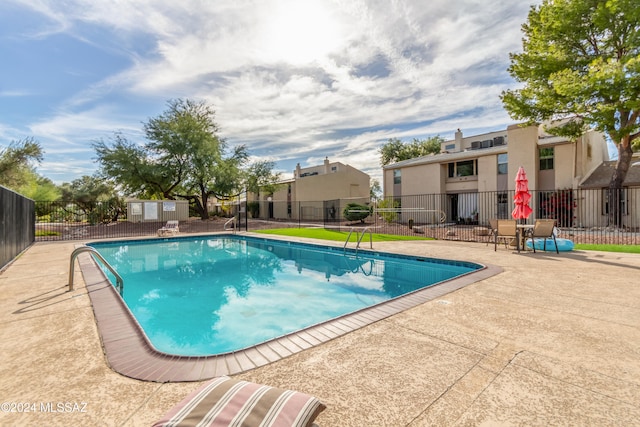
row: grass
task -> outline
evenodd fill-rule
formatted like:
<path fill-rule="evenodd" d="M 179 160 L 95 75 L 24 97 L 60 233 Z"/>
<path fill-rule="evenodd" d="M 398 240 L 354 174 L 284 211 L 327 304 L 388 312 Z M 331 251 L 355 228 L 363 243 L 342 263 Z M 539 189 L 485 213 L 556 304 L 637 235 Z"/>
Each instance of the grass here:
<path fill-rule="evenodd" d="M 344 242 L 349 232 L 331 230 L 320 228 L 282 228 L 280 229 L 273 229 L 256 231 L 257 233 L 287 236 L 339 241 Z M 603 244 L 575 244 L 575 250 L 592 250 L 612 252 L 631 253 L 640 253 L 640 245 L 625 245 Z M 435 240 L 432 238 L 413 236 L 405 236 L 384 234 L 372 233 L 372 241 L 377 242 L 413 240 Z M 356 233 L 351 233 L 350 242 L 357 242 Z M 362 241 L 367 241 L 369 236 L 365 236 Z"/>
<path fill-rule="evenodd" d="M 255 231 L 258 233 L 278 235 L 294 237 L 298 237 L 329 240 L 345 242 L 349 232 L 331 230 L 320 228 L 282 228 L 280 229 L 272 229 Z M 432 238 L 412 236 L 404 236 L 384 234 L 372 233 L 372 240 L 375 242 L 400 241 L 407 240 L 433 240 Z M 349 242 L 357 242 L 356 232 L 354 232 L 350 237 Z M 365 236 L 362 241 L 368 241 L 369 237 Z"/>
<path fill-rule="evenodd" d="M 38 237 L 54 236 L 58 236 L 61 234 L 60 232 L 43 230 L 39 230 L 35 232 L 35 236 Z"/>
<path fill-rule="evenodd" d="M 627 245 L 605 244 L 575 244 L 575 249 L 580 250 L 593 250 L 610 252 L 633 253 L 640 253 L 640 245 Z"/>

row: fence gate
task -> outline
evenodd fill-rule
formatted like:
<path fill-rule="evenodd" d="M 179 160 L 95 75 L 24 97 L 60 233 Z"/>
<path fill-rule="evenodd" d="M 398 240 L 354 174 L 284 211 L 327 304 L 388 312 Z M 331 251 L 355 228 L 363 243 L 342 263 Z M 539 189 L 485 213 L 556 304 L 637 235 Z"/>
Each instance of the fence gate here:
<path fill-rule="evenodd" d="M 323 206 L 323 220 L 324 228 L 335 229 L 340 229 L 341 215 L 342 217 L 341 210 L 340 199 L 330 200 L 324 201 Z"/>

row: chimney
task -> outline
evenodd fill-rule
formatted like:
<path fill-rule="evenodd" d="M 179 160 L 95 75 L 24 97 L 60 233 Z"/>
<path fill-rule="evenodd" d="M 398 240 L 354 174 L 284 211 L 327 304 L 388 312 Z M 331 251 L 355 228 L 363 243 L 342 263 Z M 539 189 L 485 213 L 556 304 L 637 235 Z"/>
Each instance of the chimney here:
<path fill-rule="evenodd" d="M 457 152 L 462 151 L 463 146 L 462 139 L 463 141 L 463 136 L 462 131 L 458 128 L 455 134 L 455 151 Z"/>
<path fill-rule="evenodd" d="M 325 157 L 324 164 L 324 173 L 327 174 L 330 172 L 330 164 L 328 158 L 329 157 Z"/>

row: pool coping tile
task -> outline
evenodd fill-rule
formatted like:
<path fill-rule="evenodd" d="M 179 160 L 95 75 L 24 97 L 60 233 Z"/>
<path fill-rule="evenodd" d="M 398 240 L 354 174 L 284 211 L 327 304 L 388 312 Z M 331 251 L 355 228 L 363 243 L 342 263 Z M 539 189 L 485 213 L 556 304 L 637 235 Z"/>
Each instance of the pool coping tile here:
<path fill-rule="evenodd" d="M 336 338 L 479 281 L 500 273 L 503 268 L 485 264 L 482 269 L 396 298 L 310 327 L 239 351 L 219 355 L 192 357 L 166 354 L 158 351 L 152 346 L 116 290 L 90 255 L 84 252 L 77 258 L 92 305 L 105 356 L 111 369 L 125 376 L 145 381 L 168 382 L 200 381 L 223 375 L 231 375 L 247 371 L 285 358 Z"/>

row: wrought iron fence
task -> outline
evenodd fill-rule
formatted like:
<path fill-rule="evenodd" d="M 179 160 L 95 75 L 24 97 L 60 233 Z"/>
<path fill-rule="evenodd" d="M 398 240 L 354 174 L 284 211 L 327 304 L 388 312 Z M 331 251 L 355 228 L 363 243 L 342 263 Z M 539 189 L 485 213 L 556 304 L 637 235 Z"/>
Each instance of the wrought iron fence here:
<path fill-rule="evenodd" d="M 8 263 L 32 243 L 33 243 L 35 238 L 34 221 L 35 216 L 34 207 L 34 201 L 26 198 L 4 187 L 0 186 L 0 269 Z"/>
<path fill-rule="evenodd" d="M 268 228 L 295 227 L 324 227 L 346 232 L 353 227 L 368 227 L 375 232 L 391 234 L 426 236 L 438 239 L 485 242 L 490 239 L 488 228 L 490 219 L 511 218 L 514 191 L 448 194 L 429 194 L 392 198 L 372 203 L 364 199 L 343 199 L 304 202 L 270 201 L 239 203 L 228 209 L 227 216 L 237 216 L 235 226 L 243 230 L 253 231 Z M 530 204 L 534 212 L 523 222 L 532 224 L 536 218 L 551 218 L 556 220 L 561 236 L 579 243 L 640 244 L 640 189 L 626 189 L 614 194 L 602 189 L 561 190 L 532 192 Z M 62 240 L 127 237 L 155 235 L 164 222 L 129 221 L 126 207 L 98 203 L 88 208 L 67 202 L 36 202 L 36 240 Z M 180 233 L 203 233 L 224 231 L 228 218 L 213 216 L 205 221 L 194 217 L 179 222 Z M 362 210 L 362 206 L 367 206 L 371 213 L 361 220 L 345 214 L 347 210 Z M 360 205 L 354 209 L 352 204 Z"/>

